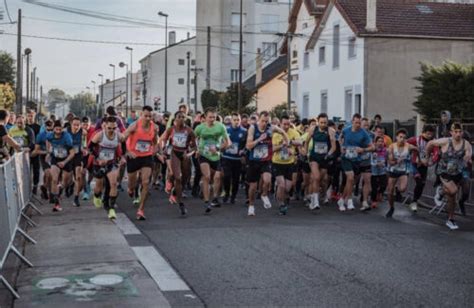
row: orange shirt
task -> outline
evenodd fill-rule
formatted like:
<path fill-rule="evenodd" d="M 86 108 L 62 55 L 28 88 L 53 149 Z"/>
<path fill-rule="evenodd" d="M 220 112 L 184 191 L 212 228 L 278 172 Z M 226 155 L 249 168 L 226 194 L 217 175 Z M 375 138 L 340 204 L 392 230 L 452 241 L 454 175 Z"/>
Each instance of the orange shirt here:
<path fill-rule="evenodd" d="M 142 123 L 142 119 L 139 119 L 136 123 L 136 128 L 135 132 L 131 133 L 127 141 L 127 150 L 132 153 L 137 157 L 141 157 L 152 156 L 154 153 L 153 143 L 155 139 L 155 135 L 156 133 L 155 128 L 155 124 L 152 122 L 150 122 L 150 126 L 148 130 L 144 130 Z"/>

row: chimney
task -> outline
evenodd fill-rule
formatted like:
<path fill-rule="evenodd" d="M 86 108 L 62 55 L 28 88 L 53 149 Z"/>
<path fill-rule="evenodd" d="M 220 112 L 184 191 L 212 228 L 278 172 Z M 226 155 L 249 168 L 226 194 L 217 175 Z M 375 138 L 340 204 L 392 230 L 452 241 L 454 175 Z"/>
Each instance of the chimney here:
<path fill-rule="evenodd" d="M 173 45 L 176 44 L 176 32 L 174 31 L 170 31 L 169 34 L 169 38 L 168 43 L 169 45 Z"/>
<path fill-rule="evenodd" d="M 376 19 L 377 11 L 377 0 L 367 0 L 367 11 L 366 30 L 368 32 L 377 32 L 377 26 L 376 28 L 377 22 L 377 17 Z"/>

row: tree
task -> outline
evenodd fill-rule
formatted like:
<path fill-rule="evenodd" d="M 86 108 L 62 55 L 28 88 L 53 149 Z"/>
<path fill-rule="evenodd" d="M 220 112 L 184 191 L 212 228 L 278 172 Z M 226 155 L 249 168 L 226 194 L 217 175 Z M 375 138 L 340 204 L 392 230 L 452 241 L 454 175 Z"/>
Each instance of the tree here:
<path fill-rule="evenodd" d="M 6 83 L 8 84 L 0 84 L 0 109 L 4 109 L 11 110 L 15 102 L 15 94 L 13 89 L 10 84 Z"/>
<path fill-rule="evenodd" d="M 458 118 L 462 119 L 469 118 L 474 118 L 474 65 L 462 65 L 451 62 L 446 62 L 438 67 L 423 63 L 421 65 L 421 75 L 414 79 L 421 83 L 416 88 L 419 93 L 414 104 L 415 110 L 422 115 L 425 120 L 430 120 L 439 118 L 440 114 L 443 110 L 449 110 L 454 118 Z"/>
<path fill-rule="evenodd" d="M 52 89 L 48 91 L 48 111 L 50 112 L 54 112 L 57 104 L 62 104 L 66 102 L 66 94 L 63 90 L 59 89 Z"/>
<path fill-rule="evenodd" d="M 81 94 L 77 94 L 70 99 L 70 112 L 74 113 L 77 116 L 84 116 L 95 117 L 96 111 L 96 103 L 94 98 L 92 94 L 88 93 L 79 93 Z"/>
<path fill-rule="evenodd" d="M 285 102 L 279 105 L 275 106 L 270 112 L 270 114 L 273 118 L 274 117 L 281 119 L 282 116 L 285 115 L 294 115 L 296 119 L 299 119 L 299 117 L 297 113 L 291 110 L 289 112 L 288 108 L 288 104 Z"/>
<path fill-rule="evenodd" d="M 219 112 L 223 115 L 229 115 L 234 112 L 250 114 L 256 111 L 253 93 L 246 88 L 242 86 L 242 103 L 239 111 L 238 104 L 238 85 L 239 84 L 235 83 L 228 87 L 226 92 L 223 94 L 219 108 Z"/>
<path fill-rule="evenodd" d="M 208 108 L 213 108 L 217 109 L 221 100 L 221 96 L 224 94 L 215 90 L 212 90 L 204 89 L 201 95 L 201 99 L 203 110 L 210 109 Z"/>
<path fill-rule="evenodd" d="M 15 67 L 14 62 L 15 62 L 13 58 L 9 53 L 2 51 L 0 51 L 0 84 L 9 84 L 13 86 L 15 85 Z"/>

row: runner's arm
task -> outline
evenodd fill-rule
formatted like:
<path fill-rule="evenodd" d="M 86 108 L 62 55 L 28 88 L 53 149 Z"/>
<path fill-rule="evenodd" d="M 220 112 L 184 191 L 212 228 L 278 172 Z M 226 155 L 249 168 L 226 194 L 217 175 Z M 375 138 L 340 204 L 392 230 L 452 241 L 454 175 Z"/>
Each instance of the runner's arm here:
<path fill-rule="evenodd" d="M 472 147 L 470 143 L 467 140 L 465 141 L 467 145 L 466 148 L 465 155 L 464 159 L 467 163 L 472 162 Z"/>
<path fill-rule="evenodd" d="M 277 126 L 272 125 L 271 128 L 272 126 L 272 131 L 279 133 L 283 135 L 284 141 L 285 139 L 287 143 L 289 143 L 289 139 L 288 136 L 284 130 Z"/>
<path fill-rule="evenodd" d="M 311 126 L 308 133 L 307 138 L 306 138 L 304 146 L 306 154 L 307 153 L 309 153 L 309 144 L 312 137 L 314 133 L 314 131 L 316 127 L 317 126 Z"/>
<path fill-rule="evenodd" d="M 448 144 L 449 142 L 449 138 L 440 138 L 442 139 L 438 139 L 430 141 L 427 145 L 425 150 L 426 152 L 426 157 L 429 157 L 431 153 L 435 147 L 440 147 L 440 148 Z"/>
<path fill-rule="evenodd" d="M 136 131 L 136 126 L 138 121 L 136 121 L 130 125 L 125 131 L 123 134 L 123 137 L 125 140 L 129 138 L 128 137 Z"/>
<path fill-rule="evenodd" d="M 329 131 L 329 135 L 331 146 L 331 147 L 328 153 L 328 156 L 332 156 L 337 150 L 336 139 L 335 134 L 335 130 L 331 128 L 329 128 L 328 133 Z"/>

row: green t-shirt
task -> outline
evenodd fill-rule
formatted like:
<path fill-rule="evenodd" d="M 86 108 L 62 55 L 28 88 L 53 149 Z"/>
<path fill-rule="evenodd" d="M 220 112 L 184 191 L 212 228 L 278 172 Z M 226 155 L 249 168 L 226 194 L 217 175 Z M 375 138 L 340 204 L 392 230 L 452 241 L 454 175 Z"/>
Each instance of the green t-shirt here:
<path fill-rule="evenodd" d="M 218 161 L 220 158 L 220 149 L 223 139 L 227 139 L 227 132 L 225 126 L 221 123 L 215 122 L 212 127 L 208 127 L 207 123 L 203 123 L 196 127 L 195 132 L 196 136 L 199 140 L 199 144 L 198 146 L 200 154 L 207 159 L 211 161 Z M 213 155 L 210 150 L 210 149 L 214 148 L 215 147 L 216 151 Z"/>

